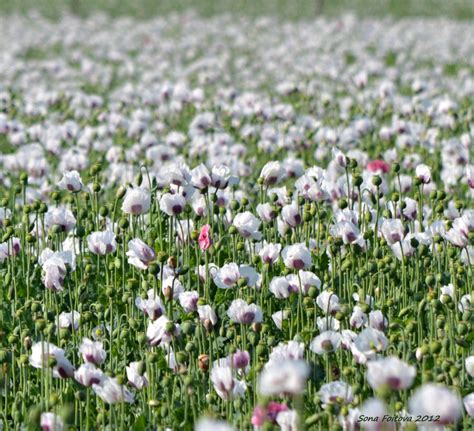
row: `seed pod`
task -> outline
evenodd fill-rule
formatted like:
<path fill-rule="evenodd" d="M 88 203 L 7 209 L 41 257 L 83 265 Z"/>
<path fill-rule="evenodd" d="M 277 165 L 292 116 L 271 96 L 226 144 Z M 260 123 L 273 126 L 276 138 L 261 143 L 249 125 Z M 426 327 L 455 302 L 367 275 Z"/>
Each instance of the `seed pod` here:
<path fill-rule="evenodd" d="M 348 204 L 347 199 L 343 198 L 341 198 L 338 202 L 338 206 L 340 209 L 344 209 L 348 207 Z"/>
<path fill-rule="evenodd" d="M 416 322 L 409 322 L 406 326 L 405 328 L 406 332 L 410 334 L 414 332 L 416 329 Z"/>
<path fill-rule="evenodd" d="M 398 316 L 400 318 L 401 318 L 407 315 L 411 312 L 411 307 L 405 307 L 405 308 L 401 310 Z"/>
<path fill-rule="evenodd" d="M 371 180 L 372 184 L 378 187 L 382 184 L 382 178 L 378 175 L 374 175 Z"/>
<path fill-rule="evenodd" d="M 315 424 L 320 420 L 320 414 L 316 413 L 308 417 L 305 421 L 305 425 L 309 427 L 310 427 Z M 341 415 L 342 413 L 344 417 L 344 414 L 341 410 Z M 347 413 L 346 414 L 347 416 Z"/>
<path fill-rule="evenodd" d="M 266 345 L 261 343 L 256 346 L 256 351 L 257 357 L 261 357 L 265 355 L 268 349 Z"/>
<path fill-rule="evenodd" d="M 441 352 L 442 347 L 441 343 L 437 342 L 438 341 L 434 341 L 430 343 L 430 352 L 433 354 L 437 354 Z"/>
<path fill-rule="evenodd" d="M 361 175 L 357 174 L 354 174 L 352 180 L 353 178 L 353 183 L 355 187 L 359 188 L 362 184 L 363 183 L 363 179 Z"/>
<path fill-rule="evenodd" d="M 120 219 L 118 224 L 121 229 L 125 230 L 129 227 L 129 223 L 128 219 L 123 217 L 123 218 Z"/>

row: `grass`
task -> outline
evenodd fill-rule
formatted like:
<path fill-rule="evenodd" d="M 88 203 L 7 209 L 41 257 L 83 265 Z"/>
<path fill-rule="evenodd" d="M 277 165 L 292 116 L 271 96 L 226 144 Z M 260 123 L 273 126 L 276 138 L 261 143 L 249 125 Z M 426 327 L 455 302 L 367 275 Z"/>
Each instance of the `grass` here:
<path fill-rule="evenodd" d="M 4 0 L 0 0 L 0 15 L 16 13 L 26 13 L 35 10 L 48 17 L 53 18 L 59 17 L 63 11 L 67 10 L 80 15 L 87 15 L 96 11 L 102 11 L 114 16 L 128 15 L 143 18 L 191 9 L 202 15 L 207 16 L 224 13 L 237 13 L 251 16 L 270 15 L 293 19 L 311 18 L 318 15 L 322 9 L 323 14 L 331 16 L 346 12 L 353 12 L 360 16 L 392 16 L 398 18 L 410 16 L 441 16 L 456 19 L 470 20 L 474 19 L 474 1 L 470 0 L 321 0 L 132 0 Z"/>

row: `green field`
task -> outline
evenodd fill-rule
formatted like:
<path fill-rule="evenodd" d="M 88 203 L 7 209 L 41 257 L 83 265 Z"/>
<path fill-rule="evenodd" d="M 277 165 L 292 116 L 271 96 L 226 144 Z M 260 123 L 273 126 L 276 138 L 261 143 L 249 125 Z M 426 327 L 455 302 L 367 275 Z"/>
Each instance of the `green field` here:
<path fill-rule="evenodd" d="M 362 16 L 383 16 L 388 15 L 396 17 L 415 16 L 443 16 L 456 19 L 470 20 L 474 19 L 474 0 L 468 0 L 196 0 L 135 0 L 131 1 L 117 0 L 0 0 L 0 14 L 25 13 L 36 10 L 49 17 L 56 18 L 63 12 L 68 10 L 81 15 L 86 15 L 98 10 L 106 12 L 114 16 L 121 15 L 130 15 L 144 18 L 156 15 L 191 9 L 205 16 L 224 13 L 240 13 L 246 15 L 274 15 L 284 18 L 298 19 L 311 18 L 321 13 L 331 16 L 347 12 L 353 12 Z"/>

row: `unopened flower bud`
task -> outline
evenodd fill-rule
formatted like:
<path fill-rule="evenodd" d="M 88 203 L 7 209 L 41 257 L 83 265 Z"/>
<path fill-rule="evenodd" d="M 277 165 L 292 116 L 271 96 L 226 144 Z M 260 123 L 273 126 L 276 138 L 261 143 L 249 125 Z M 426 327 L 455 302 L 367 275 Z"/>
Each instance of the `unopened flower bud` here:
<path fill-rule="evenodd" d="M 198 358 L 198 366 L 201 371 L 206 372 L 208 371 L 209 367 L 209 359 L 208 355 L 204 354 L 200 354 Z"/>
<path fill-rule="evenodd" d="M 175 256 L 170 256 L 167 262 L 169 266 L 173 269 L 175 269 L 177 266 L 177 260 Z"/>
<path fill-rule="evenodd" d="M 374 175 L 371 180 L 372 184 L 378 187 L 382 184 L 382 178 L 378 175 Z"/>

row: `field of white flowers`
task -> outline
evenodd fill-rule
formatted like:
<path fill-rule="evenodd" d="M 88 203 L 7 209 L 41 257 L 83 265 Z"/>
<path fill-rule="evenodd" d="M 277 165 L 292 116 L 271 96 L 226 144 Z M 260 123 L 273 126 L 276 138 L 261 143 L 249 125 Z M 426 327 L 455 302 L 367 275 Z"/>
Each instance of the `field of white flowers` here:
<path fill-rule="evenodd" d="M 0 428 L 7 430 L 199 430 L 357 430 L 472 429 L 474 412 L 474 265 L 474 164 L 474 23 L 438 19 L 359 19 L 349 16 L 292 22 L 224 15 L 204 19 L 188 12 L 142 21 L 96 14 L 84 20 L 67 16 L 54 23 L 38 17 L 0 16 Z"/>

